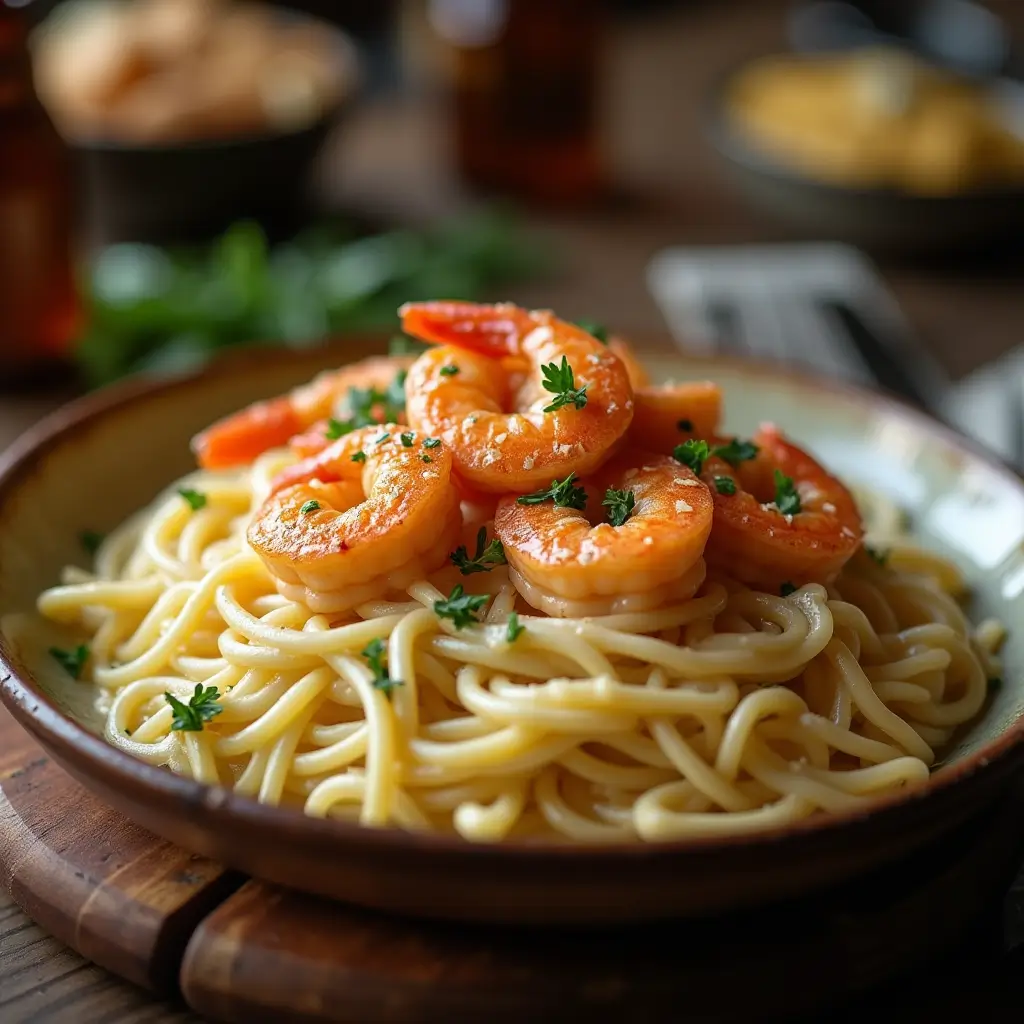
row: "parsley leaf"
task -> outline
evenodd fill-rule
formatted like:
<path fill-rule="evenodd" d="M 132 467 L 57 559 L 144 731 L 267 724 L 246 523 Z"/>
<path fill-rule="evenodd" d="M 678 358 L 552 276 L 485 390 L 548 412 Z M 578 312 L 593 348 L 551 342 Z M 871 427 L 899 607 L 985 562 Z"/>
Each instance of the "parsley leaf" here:
<path fill-rule="evenodd" d="M 435 448 L 440 446 L 441 442 L 439 438 L 427 437 L 423 442 L 423 447 L 430 449 Z"/>
<path fill-rule="evenodd" d="M 727 476 L 715 475 L 713 481 L 716 489 L 719 494 L 728 495 L 734 495 L 736 492 L 736 484 L 733 478 Z"/>
<path fill-rule="evenodd" d="M 758 446 L 748 441 L 741 441 L 735 438 L 726 444 L 714 448 L 712 454 L 722 459 L 735 467 L 741 462 L 754 459 L 759 451 Z"/>
<path fill-rule="evenodd" d="M 887 566 L 891 551 L 887 549 L 877 549 L 865 544 L 863 549 L 867 555 L 881 567 L 885 568 Z"/>
<path fill-rule="evenodd" d="M 189 505 L 193 511 L 197 511 L 203 508 L 207 503 L 207 499 L 206 495 L 196 490 L 188 488 L 179 488 L 178 493 Z"/>
<path fill-rule="evenodd" d="M 77 680 L 81 677 L 81 673 L 89 657 L 89 646 L 82 644 L 69 651 L 54 647 L 49 648 L 49 653 L 71 677 Z"/>
<path fill-rule="evenodd" d="M 455 585 L 447 599 L 435 601 L 433 606 L 436 616 L 451 619 L 456 629 L 461 629 L 471 624 L 479 622 L 475 613 L 487 603 L 489 595 L 465 595 L 462 585 Z"/>
<path fill-rule="evenodd" d="M 382 432 L 379 436 L 374 439 L 374 444 L 379 445 L 389 440 L 390 438 L 390 434 L 386 432 Z"/>
<path fill-rule="evenodd" d="M 488 572 L 497 565 L 507 564 L 501 541 L 496 537 L 486 544 L 487 527 L 481 526 L 477 534 L 476 541 L 476 549 L 473 559 L 469 559 L 466 547 L 461 545 L 449 556 L 452 562 L 464 576 L 481 572 Z"/>
<path fill-rule="evenodd" d="M 321 505 L 316 499 L 310 499 L 303 504 L 300 508 L 300 514 L 305 515 L 321 509 Z"/>
<path fill-rule="evenodd" d="M 420 459 L 425 463 L 431 463 L 432 459 L 429 455 L 425 454 L 421 454 Z"/>
<path fill-rule="evenodd" d="M 353 431 L 355 427 L 353 420 L 339 420 L 333 417 L 328 419 L 328 425 L 324 436 L 329 440 L 336 440 Z"/>
<path fill-rule="evenodd" d="M 680 419 L 677 423 L 677 429 L 683 432 L 692 432 L 694 428 L 691 420 L 687 419 Z"/>
<path fill-rule="evenodd" d="M 361 450 L 354 453 L 351 457 L 351 461 L 358 463 L 365 463 L 366 459 L 366 454 Z"/>
<path fill-rule="evenodd" d="M 580 410 L 587 404 L 586 392 L 589 385 L 585 385 L 581 388 L 576 388 L 573 370 L 568 364 L 567 357 L 563 355 L 560 364 L 552 363 L 542 366 L 542 387 L 556 396 L 550 404 L 544 407 L 543 412 L 557 411 L 569 404 Z"/>
<path fill-rule="evenodd" d="M 518 497 L 516 502 L 523 505 L 533 505 L 540 504 L 549 499 L 558 507 L 567 507 L 582 510 L 586 507 L 587 496 L 584 488 L 572 486 L 576 475 L 573 471 L 564 481 L 553 480 L 549 488 Z"/>
<path fill-rule="evenodd" d="M 780 589 L 780 595 L 783 597 L 788 597 L 798 589 L 795 585 L 787 581 L 781 584 Z"/>
<path fill-rule="evenodd" d="M 508 615 L 506 634 L 506 638 L 509 643 L 514 643 L 525 630 L 525 626 L 520 625 L 517 612 L 513 611 Z"/>
<path fill-rule="evenodd" d="M 710 453 L 709 444 L 703 440 L 691 439 L 674 447 L 673 456 L 676 460 L 685 465 L 697 476 L 701 473 L 704 464 Z"/>
<path fill-rule="evenodd" d="M 102 544 L 105 538 L 103 534 L 92 530 L 83 530 L 79 535 L 79 541 L 84 550 L 90 555 L 95 555 Z"/>
<path fill-rule="evenodd" d="M 440 368 L 439 372 L 442 377 L 450 378 L 456 375 L 460 372 L 459 366 L 451 363 Z"/>
<path fill-rule="evenodd" d="M 780 470 L 774 469 L 774 477 L 776 488 L 775 503 L 780 512 L 785 515 L 794 515 L 801 512 L 801 500 L 791 477 L 786 476 Z"/>
<path fill-rule="evenodd" d="M 414 438 L 414 432 L 404 432 L 399 435 L 403 447 L 409 448 L 413 446 Z"/>
<path fill-rule="evenodd" d="M 351 410 L 351 419 L 345 422 L 350 423 L 353 429 L 383 422 L 387 423 L 396 422 L 404 415 L 406 402 L 404 386 L 408 371 L 400 370 L 383 392 L 375 387 L 365 388 L 353 387 L 348 390 L 348 403 Z M 380 413 L 374 413 L 379 406 Z"/>
<path fill-rule="evenodd" d="M 374 677 L 372 685 L 384 693 L 389 699 L 395 687 L 404 685 L 403 681 L 390 679 L 385 662 L 386 645 L 381 638 L 374 638 L 361 653 L 367 660 Z"/>
<path fill-rule="evenodd" d="M 615 527 L 622 526 L 633 513 L 635 506 L 635 498 L 633 490 L 618 490 L 608 488 L 602 506 L 608 508 L 608 522 Z"/>
<path fill-rule="evenodd" d="M 603 344 L 607 344 L 609 336 L 608 330 L 604 325 L 594 321 L 583 320 L 575 322 L 577 326 Z"/>
<path fill-rule="evenodd" d="M 220 698 L 220 693 L 215 686 L 204 687 L 202 683 L 197 683 L 194 691 L 187 704 L 184 703 L 169 692 L 165 692 L 164 696 L 174 713 L 171 727 L 172 731 L 185 731 L 198 732 L 203 730 L 204 724 L 223 711 L 223 707 L 217 702 Z"/>

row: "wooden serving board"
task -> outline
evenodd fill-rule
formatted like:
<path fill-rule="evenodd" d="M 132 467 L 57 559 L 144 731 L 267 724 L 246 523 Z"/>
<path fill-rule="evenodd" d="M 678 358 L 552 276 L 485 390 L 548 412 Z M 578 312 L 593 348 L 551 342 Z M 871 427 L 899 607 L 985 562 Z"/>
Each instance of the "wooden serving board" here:
<path fill-rule="evenodd" d="M 576 1020 L 655 1021 L 675 1019 L 684 1005 L 691 1020 L 769 1019 L 829 1006 L 955 945 L 1008 885 L 1020 854 L 1024 825 L 1016 799 L 927 855 L 813 902 L 703 923 L 671 923 L 613 931 L 497 930 L 403 920 L 336 904 L 240 877 L 209 860 L 191 855 L 127 822 L 101 804 L 50 761 L 0 706 L 0 871 L 13 898 L 42 926 L 87 958 L 156 994 L 180 993 L 193 1009 L 213 1020 L 246 1022 L 319 1021 L 359 1022 Z"/>

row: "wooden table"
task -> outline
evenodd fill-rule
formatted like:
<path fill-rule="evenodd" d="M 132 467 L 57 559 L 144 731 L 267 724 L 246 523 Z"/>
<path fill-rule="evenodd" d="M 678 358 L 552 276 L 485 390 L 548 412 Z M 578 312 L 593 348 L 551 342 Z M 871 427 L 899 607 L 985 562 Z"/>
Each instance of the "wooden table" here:
<path fill-rule="evenodd" d="M 771 240 L 776 230 L 750 220 L 719 179 L 714 159 L 699 138 L 699 100 L 714 73 L 741 55 L 782 45 L 781 4 L 773 0 L 746 0 L 742 3 L 697 4 L 619 29 L 609 47 L 607 125 L 609 164 L 627 199 L 600 214 L 529 217 L 532 224 L 559 251 L 565 274 L 518 288 L 514 297 L 525 304 L 550 306 L 571 317 L 598 319 L 639 337 L 664 336 L 664 324 L 645 288 L 642 271 L 651 255 L 663 246 L 680 243 Z M 397 220 L 422 220 L 460 207 L 467 199 L 455 185 L 444 146 L 444 113 L 435 103 L 409 96 L 387 96 L 369 102 L 332 142 L 322 164 L 321 187 L 327 202 Z M 22 914 L 0 889 L 0 1021 L 51 1024 L 194 1021 L 199 1019 L 179 1008 L 158 1003 L 62 947 Z M 915 328 L 954 377 L 959 376 L 1024 339 L 1024 295 L 1019 267 L 971 274 L 884 265 L 884 274 Z M 1017 1020 L 1010 1003 L 1011 960 L 993 965 L 991 949 L 981 950 L 975 938 L 942 969 L 949 984 L 941 1000 L 929 1002 L 921 983 L 879 997 L 869 1010 L 875 1016 L 908 1015 L 946 1019 L 943 1011 L 980 1020 Z M 46 393 L 27 397 L 0 396 L 0 449 L 66 396 Z M 1009 908 L 1022 935 L 1024 896 Z M 999 4 L 1019 22 L 1024 20 L 1024 5 Z M 406 23 L 405 39 L 415 40 L 415 27 Z"/>

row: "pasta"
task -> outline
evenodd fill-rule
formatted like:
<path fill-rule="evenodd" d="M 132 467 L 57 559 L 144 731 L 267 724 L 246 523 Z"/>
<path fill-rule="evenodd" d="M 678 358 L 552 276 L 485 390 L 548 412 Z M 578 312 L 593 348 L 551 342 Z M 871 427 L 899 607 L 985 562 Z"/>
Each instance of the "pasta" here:
<path fill-rule="evenodd" d="M 77 646 L 50 652 L 71 674 L 93 685 L 107 741 L 135 758 L 260 801 L 373 826 L 454 833 L 472 841 L 616 843 L 752 833 L 815 815 L 856 810 L 875 797 L 923 784 L 940 748 L 983 707 L 1002 634 L 996 622 L 973 628 L 954 598 L 963 588 L 956 566 L 908 544 L 899 510 L 866 492 L 856 501 L 844 486 L 770 424 L 749 440 L 717 436 L 721 394 L 713 383 L 651 387 L 623 341 L 607 347 L 579 326 L 515 307 L 428 302 L 403 308 L 404 329 L 436 344 L 415 360 L 376 360 L 339 370 L 215 424 L 193 441 L 201 466 L 101 543 L 92 571 L 68 567 L 23 628 L 33 636 L 58 623 Z M 862 546 L 864 518 L 888 546 L 884 553 Z"/>
<path fill-rule="evenodd" d="M 276 452 L 261 457 L 250 471 L 193 474 L 108 538 L 98 552 L 94 573 L 68 568 L 63 583 L 40 596 L 39 609 L 48 619 L 83 625 L 89 635 L 92 672 L 110 743 L 141 760 L 268 802 L 374 825 L 456 832 L 470 840 L 490 842 L 511 838 L 612 842 L 748 833 L 818 813 L 845 811 L 874 796 L 925 781 L 938 749 L 980 710 L 993 668 L 948 589 L 957 572 L 944 561 L 900 542 L 884 570 L 867 557 L 854 559 L 832 586 L 805 585 L 786 597 L 755 591 L 712 573 L 694 597 L 661 610 L 575 620 L 529 615 L 500 565 L 481 582 L 491 602 L 481 624 L 457 631 L 431 608 L 459 577 L 452 566 L 410 586 L 405 600 L 366 603 L 336 622 L 278 594 L 270 574 L 245 543 L 245 526 L 289 456 Z M 165 691 L 186 700 L 196 684 L 219 689 L 224 710 L 201 732 L 174 731 Z M 395 687 L 389 696 L 375 687 L 363 651 L 375 637 L 386 642 Z M 192 512 L 178 489 L 201 492 L 207 503 Z M 517 607 L 522 634 L 509 642 L 508 614 Z"/>

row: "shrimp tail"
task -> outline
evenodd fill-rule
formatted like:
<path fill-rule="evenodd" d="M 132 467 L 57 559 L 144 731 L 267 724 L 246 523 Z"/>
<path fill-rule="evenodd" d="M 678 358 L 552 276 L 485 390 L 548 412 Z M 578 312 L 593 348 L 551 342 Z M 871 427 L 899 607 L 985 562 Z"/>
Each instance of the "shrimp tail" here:
<path fill-rule="evenodd" d="M 509 303 L 488 305 L 462 301 L 409 302 L 399 309 L 404 332 L 429 343 L 458 346 L 491 357 L 520 355 L 522 339 L 537 326 L 526 310 Z"/>
<path fill-rule="evenodd" d="M 249 464 L 264 451 L 284 445 L 305 426 L 287 395 L 256 403 L 240 412 L 220 420 L 193 438 L 192 447 L 201 468 L 214 470 Z"/>

